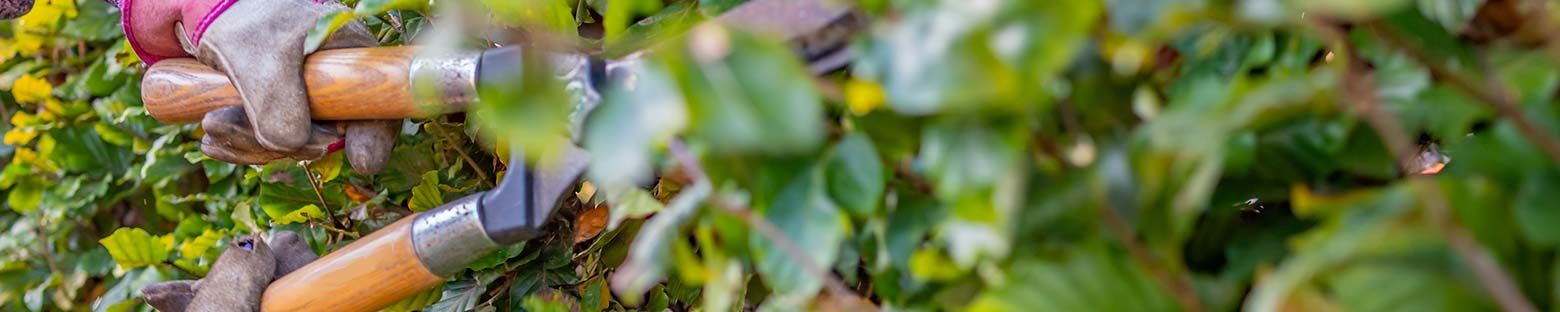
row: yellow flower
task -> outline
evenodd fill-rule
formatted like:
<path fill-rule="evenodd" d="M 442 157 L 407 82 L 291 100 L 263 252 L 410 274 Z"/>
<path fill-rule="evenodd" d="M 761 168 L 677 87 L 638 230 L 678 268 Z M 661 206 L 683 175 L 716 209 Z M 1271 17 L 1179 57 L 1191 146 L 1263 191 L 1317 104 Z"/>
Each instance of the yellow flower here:
<path fill-rule="evenodd" d="M 845 101 L 851 112 L 857 115 L 864 115 L 884 105 L 885 101 L 885 94 L 883 88 L 874 82 L 852 79 L 845 82 L 844 90 Z"/>
<path fill-rule="evenodd" d="M 19 77 L 12 86 L 12 94 L 17 101 L 23 103 L 37 103 L 48 99 L 53 90 L 53 86 L 43 79 L 33 76 L 29 74 Z"/>

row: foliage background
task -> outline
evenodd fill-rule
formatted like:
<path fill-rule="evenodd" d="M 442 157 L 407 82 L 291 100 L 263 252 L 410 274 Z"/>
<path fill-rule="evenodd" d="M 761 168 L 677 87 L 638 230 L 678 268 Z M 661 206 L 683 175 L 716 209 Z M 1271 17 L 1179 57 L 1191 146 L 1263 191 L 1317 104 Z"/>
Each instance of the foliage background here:
<path fill-rule="evenodd" d="M 848 70 L 813 79 L 783 44 L 730 30 L 690 27 L 742 0 L 596 1 L 457 1 L 349 0 L 355 9 L 319 23 L 316 39 L 346 20 L 363 19 L 387 45 L 421 40 L 435 47 L 482 47 L 515 42 L 618 56 L 662 41 L 637 89 L 613 89 L 583 126 L 584 145 L 595 155 L 587 184 L 561 209 L 548 236 L 494 253 L 444 284 L 391 310 L 841 310 L 865 309 L 1017 311 L 1314 310 L 1553 310 L 1560 301 L 1560 212 L 1551 200 L 1560 190 L 1556 87 L 1560 82 L 1553 2 L 1512 0 L 1167 0 L 1050 1 L 1032 0 L 861 0 L 855 3 L 871 21 L 851 46 L 856 57 Z M 149 310 L 135 296 L 146 283 L 202 276 L 230 235 L 283 229 L 303 232 L 317 251 L 331 251 L 398 218 L 491 186 L 506 166 L 491 152 L 494 135 L 568 131 L 568 85 L 530 81 L 490 93 L 473 114 L 410 120 L 389 168 L 374 177 L 344 171 L 341 156 L 255 167 L 227 165 L 199 154 L 197 125 L 161 125 L 145 114 L 137 86 L 143 66 L 125 47 L 116 10 L 97 0 L 41 0 L 31 15 L 0 25 L 0 115 L 4 121 L 0 252 L 0 310 Z M 546 152 L 556 140 L 514 140 L 516 146 Z M 1420 166 L 1450 160 L 1439 175 L 1418 175 Z M 1444 155 L 1419 156 L 1428 145 Z"/>

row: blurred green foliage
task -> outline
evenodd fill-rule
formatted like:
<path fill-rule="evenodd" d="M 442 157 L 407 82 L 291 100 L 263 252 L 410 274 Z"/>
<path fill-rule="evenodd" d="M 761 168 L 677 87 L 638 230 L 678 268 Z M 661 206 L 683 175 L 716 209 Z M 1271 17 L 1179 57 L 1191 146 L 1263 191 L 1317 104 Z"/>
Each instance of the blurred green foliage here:
<path fill-rule="evenodd" d="M 310 38 L 322 38 L 346 20 L 363 20 L 388 46 L 422 40 L 442 49 L 521 44 L 540 50 L 593 52 L 613 58 L 653 47 L 635 84 L 609 87 L 577 135 L 594 156 L 588 178 L 549 225 L 550 235 L 488 255 L 447 283 L 392 307 L 392 311 L 857 310 L 861 301 L 892 310 L 1062 311 L 1278 310 L 1459 311 L 1557 307 L 1560 302 L 1560 213 L 1549 199 L 1560 193 L 1554 155 L 1543 148 L 1560 130 L 1555 92 L 1560 79 L 1551 1 L 1451 0 L 1380 1 L 1032 0 L 861 0 L 853 3 L 870 22 L 850 43 L 854 59 L 847 69 L 814 77 L 785 43 L 732 29 L 696 26 L 743 0 L 491 1 L 348 0 L 355 9 L 322 21 Z M 0 249 L 0 310 L 148 311 L 136 297 L 146 283 L 202 276 L 232 234 L 299 230 L 318 251 L 329 252 L 398 218 L 492 186 L 505 167 L 489 142 L 501 135 L 533 154 L 562 141 L 525 133 L 559 134 L 576 111 L 568 85 L 535 79 L 487 92 L 474 113 L 410 120 L 388 168 L 377 176 L 356 175 L 335 155 L 314 161 L 235 167 L 200 155 L 197 125 L 160 124 L 145 114 L 137 87 L 143 67 L 121 39 L 116 10 L 97 0 L 41 0 L 33 13 L 0 29 L 0 130 L 4 131 Z M 1394 156 L 1385 142 L 1399 142 L 1413 155 Z M 1418 169 L 1446 161 L 1440 174 L 1420 175 Z"/>

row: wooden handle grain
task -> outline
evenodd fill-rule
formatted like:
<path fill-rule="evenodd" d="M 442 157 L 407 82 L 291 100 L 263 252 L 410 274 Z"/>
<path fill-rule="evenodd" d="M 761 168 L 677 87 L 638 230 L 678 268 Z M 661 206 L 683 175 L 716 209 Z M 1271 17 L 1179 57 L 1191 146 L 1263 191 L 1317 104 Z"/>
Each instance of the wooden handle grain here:
<path fill-rule="evenodd" d="M 322 51 L 311 55 L 304 64 L 304 78 L 313 118 L 320 120 L 358 120 L 411 118 L 429 116 L 415 104 L 409 86 L 409 68 L 417 49 L 409 46 L 387 47 L 341 49 Z M 193 59 L 184 58 L 160 61 L 149 69 L 142 79 L 142 95 L 145 108 L 152 117 L 164 123 L 187 123 L 199 121 L 205 113 L 218 108 L 243 104 L 237 90 L 224 74 Z"/>
<path fill-rule="evenodd" d="M 279 279 L 268 286 L 262 298 L 262 312 L 318 311 L 365 312 L 378 310 L 442 283 L 444 279 L 432 273 L 421 264 L 412 241 L 412 225 L 416 215 L 404 218 L 321 258 Z"/>

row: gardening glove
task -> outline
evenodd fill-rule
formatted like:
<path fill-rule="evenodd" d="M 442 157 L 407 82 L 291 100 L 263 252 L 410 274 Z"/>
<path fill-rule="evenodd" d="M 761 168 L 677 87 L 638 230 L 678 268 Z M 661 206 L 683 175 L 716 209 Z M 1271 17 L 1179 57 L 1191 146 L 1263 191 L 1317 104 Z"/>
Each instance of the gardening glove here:
<path fill-rule="evenodd" d="M 33 0 L 0 0 L 0 20 L 5 20 L 17 18 L 27 14 L 30 10 L 34 2 Z"/>
<path fill-rule="evenodd" d="M 268 243 L 249 236 L 235 238 L 205 277 L 199 280 L 176 280 L 149 285 L 142 289 L 142 296 L 149 305 L 161 312 L 206 311 L 258 311 L 261 295 L 269 283 L 319 258 L 295 232 L 283 231 L 274 235 Z"/>
<path fill-rule="evenodd" d="M 225 109 L 208 114 L 201 122 L 208 135 L 202 139 L 202 151 L 212 158 L 240 164 L 262 164 L 281 158 L 311 160 L 344 147 L 349 161 L 358 173 L 371 174 L 381 169 L 389 157 L 400 123 L 396 120 L 340 122 L 316 126 L 311 119 L 301 71 L 305 56 L 314 51 L 306 50 L 304 39 L 319 19 L 347 8 L 333 2 L 319 3 L 308 0 L 126 0 L 120 4 L 127 38 L 138 55 L 149 64 L 168 58 L 193 56 L 205 64 L 225 73 L 235 86 L 244 102 L 240 111 Z M 360 23 L 354 21 L 345 25 L 325 40 L 320 49 L 374 46 L 378 43 Z"/>

